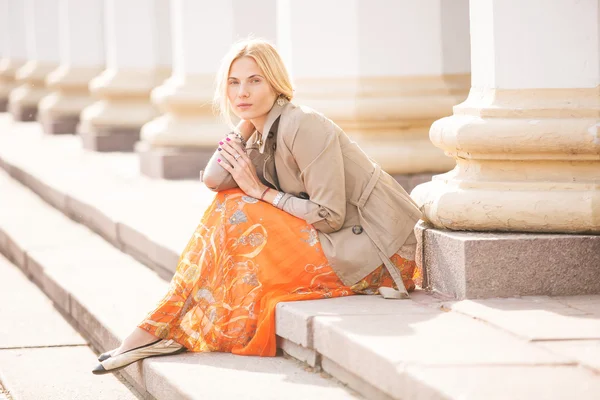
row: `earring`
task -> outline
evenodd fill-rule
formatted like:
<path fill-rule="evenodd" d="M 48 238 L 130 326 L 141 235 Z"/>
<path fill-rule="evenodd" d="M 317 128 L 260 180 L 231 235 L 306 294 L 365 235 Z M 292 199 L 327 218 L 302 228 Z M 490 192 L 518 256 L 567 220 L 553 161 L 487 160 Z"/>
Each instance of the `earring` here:
<path fill-rule="evenodd" d="M 280 107 L 281 106 L 285 105 L 286 101 L 287 100 L 283 97 L 281 96 L 277 99 L 277 103 Z"/>

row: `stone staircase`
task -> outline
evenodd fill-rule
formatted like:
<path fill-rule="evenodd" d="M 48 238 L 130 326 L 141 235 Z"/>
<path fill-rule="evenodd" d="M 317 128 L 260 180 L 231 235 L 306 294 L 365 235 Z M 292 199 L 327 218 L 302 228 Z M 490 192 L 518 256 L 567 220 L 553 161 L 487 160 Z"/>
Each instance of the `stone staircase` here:
<path fill-rule="evenodd" d="M 0 254 L 0 314 L 2 318 L 0 325 L 0 400 L 18 400 L 63 399 L 91 400 L 106 399 L 133 400 L 143 398 L 115 373 L 98 376 L 90 374 L 89 364 L 96 356 L 88 342 L 67 320 L 72 319 L 62 312 L 22 271 Z"/>
<path fill-rule="evenodd" d="M 270 358 L 244 357 L 218 353 L 186 353 L 176 356 L 147 359 L 122 370 L 121 375 L 146 397 L 159 399 L 232 398 L 252 399 L 365 398 L 374 399 L 450 399 L 561 398 L 596 399 L 600 390 L 600 296 L 571 299 L 533 298 L 492 300 L 493 310 L 485 302 L 453 302 L 425 292 L 416 292 L 409 301 L 384 300 L 378 296 L 355 296 L 339 299 L 283 303 L 278 305 L 276 329 L 279 345 L 286 356 Z M 44 136 L 37 123 L 15 123 L 5 114 L 0 114 L 0 251 L 22 269 L 55 303 L 99 353 L 115 347 L 161 298 L 176 267 L 178 256 L 214 194 L 197 181 L 154 181 L 139 175 L 137 155 L 122 153 L 101 154 L 83 151 L 78 136 Z M 542 328 L 522 323 L 546 315 L 547 321 Z M 548 341 L 557 327 L 562 327 L 552 341 L 562 340 L 560 347 Z"/>

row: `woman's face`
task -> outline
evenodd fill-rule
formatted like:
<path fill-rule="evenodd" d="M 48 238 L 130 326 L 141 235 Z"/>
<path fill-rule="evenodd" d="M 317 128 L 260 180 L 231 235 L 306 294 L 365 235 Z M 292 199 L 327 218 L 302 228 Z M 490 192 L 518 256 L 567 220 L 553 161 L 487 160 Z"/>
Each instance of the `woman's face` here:
<path fill-rule="evenodd" d="M 230 70 L 227 84 L 228 99 L 235 114 L 240 118 L 246 120 L 259 121 L 263 120 L 271 109 L 275 101 L 277 94 L 265 78 L 262 72 L 253 58 L 245 56 L 239 58 L 232 63 Z"/>

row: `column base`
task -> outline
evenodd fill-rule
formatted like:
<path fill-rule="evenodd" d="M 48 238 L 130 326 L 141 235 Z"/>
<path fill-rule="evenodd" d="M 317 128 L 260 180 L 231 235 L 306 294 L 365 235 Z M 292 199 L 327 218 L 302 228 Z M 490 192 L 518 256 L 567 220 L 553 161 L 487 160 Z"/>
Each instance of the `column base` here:
<path fill-rule="evenodd" d="M 421 253 L 418 257 L 424 272 L 423 286 L 459 299 L 470 298 L 485 298 L 542 295 L 554 296 L 571 295 L 600 294 L 600 236 L 591 235 L 518 233 L 495 233 L 456 231 L 436 229 L 422 221 L 417 226 L 416 231 L 419 237 Z"/>
<path fill-rule="evenodd" d="M 91 151 L 102 152 L 133 152 L 136 143 L 140 140 L 140 128 L 108 127 L 100 128 L 96 127 L 93 131 L 78 129 L 78 133 L 82 140 L 83 148 Z"/>
<path fill-rule="evenodd" d="M 155 148 L 151 148 L 146 142 L 140 142 L 134 147 L 140 158 L 140 172 L 144 175 L 156 179 L 167 179 L 171 180 L 186 179 L 199 179 L 200 170 L 204 169 L 214 151 L 213 149 L 171 147 Z"/>
<path fill-rule="evenodd" d="M 59 134 L 76 134 L 76 128 L 79 122 L 79 115 L 69 116 L 53 117 L 47 116 L 43 116 L 39 115 L 38 120 L 42 126 L 44 133 L 52 135 Z"/>
<path fill-rule="evenodd" d="M 431 181 L 433 176 L 438 173 L 430 173 L 408 174 L 391 174 L 392 177 L 409 193 L 417 186 L 423 183 Z"/>
<path fill-rule="evenodd" d="M 10 102 L 8 106 L 8 110 L 11 114 L 14 120 L 18 121 L 27 122 L 35 121 L 37 117 L 38 109 L 37 105 L 25 105 L 18 103 L 14 103 Z"/>
<path fill-rule="evenodd" d="M 38 102 L 38 120 L 43 126 L 45 132 L 49 134 L 74 134 L 80 119 L 80 115 L 83 109 L 92 103 L 88 87 L 89 82 L 92 78 L 100 73 L 102 69 L 94 67 L 80 67 L 67 64 L 62 64 L 55 70 L 48 74 L 45 81 L 48 88 L 51 92 Z"/>
<path fill-rule="evenodd" d="M 15 72 L 15 81 L 16 87 L 10 91 L 8 98 L 9 103 L 8 108 L 12 115 L 14 120 L 27 122 L 36 120 L 37 119 L 39 101 L 50 93 L 45 83 L 45 79 L 48 74 L 59 66 L 55 63 L 45 62 L 37 60 L 31 60 L 27 62 Z"/>

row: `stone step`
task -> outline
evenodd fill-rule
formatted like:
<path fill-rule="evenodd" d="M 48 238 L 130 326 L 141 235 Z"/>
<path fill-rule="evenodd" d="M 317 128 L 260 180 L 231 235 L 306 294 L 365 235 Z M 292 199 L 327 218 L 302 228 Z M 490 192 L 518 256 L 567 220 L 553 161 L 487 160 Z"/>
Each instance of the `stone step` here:
<path fill-rule="evenodd" d="M 471 399 L 538 398 L 557 399 L 568 398 L 595 399 L 600 387 L 597 368 L 571 346 L 564 351 L 534 341 L 510 324 L 501 324 L 499 319 L 468 315 L 466 302 L 455 303 L 418 291 L 410 301 L 388 301 L 376 296 L 355 296 L 339 299 L 283 303 L 278 306 L 276 330 L 280 347 L 298 359 L 316 368 L 321 368 L 368 398 L 379 399 Z M 170 279 L 180 251 L 214 195 L 197 181 L 151 181 L 139 175 L 135 154 L 95 154 L 81 150 L 79 138 L 70 136 L 54 137 L 43 136 L 35 124 L 5 124 L 0 114 L 0 166 L 71 218 L 80 221 L 107 239 L 114 247 L 132 255 L 166 279 Z M 549 318 L 545 327 L 572 322 L 581 327 L 578 314 L 565 319 Z M 586 332 L 595 329 L 600 333 L 599 316 L 587 312 Z M 600 336 L 586 335 L 586 351 L 599 343 Z M 152 273 L 141 263 L 131 277 Z M 556 303 L 554 299 L 545 299 L 538 304 L 538 311 L 544 314 L 544 305 Z M 137 312 L 122 318 L 127 324 L 141 314 Z M 117 295 L 126 297 L 127 287 L 114 289 Z M 58 281 L 68 282 L 67 272 Z M 159 289 L 148 289 L 155 297 Z M 165 282 L 154 275 L 159 285 Z M 147 310 L 149 305 L 142 305 L 139 310 Z M 600 296 L 591 303 L 600 304 Z M 107 326 L 102 320 L 98 329 Z"/>
<path fill-rule="evenodd" d="M 123 383 L 114 375 L 105 375 L 97 377 L 89 373 L 89 363 L 96 357 L 86 340 L 67 322 L 49 299 L 25 276 L 19 268 L 0 255 L 0 313 L 3 323 L 0 324 L 0 399 L 34 400 L 55 398 L 84 400 L 115 399 L 135 399 L 139 397 L 128 384 Z M 2 385 L 5 390 L 3 395 Z"/>
<path fill-rule="evenodd" d="M 18 265 L 32 281 L 36 283 L 95 347 L 101 351 L 114 348 L 149 311 L 166 291 L 168 284 L 155 273 L 119 250 L 85 227 L 72 221 L 0 171 L 0 250 Z M 122 375 L 141 393 L 146 393 L 157 399 L 179 398 L 183 399 L 210 398 L 278 399 L 285 398 L 297 399 L 318 398 L 351 399 L 359 397 L 333 380 L 307 370 L 297 361 L 281 357 L 267 358 L 238 356 L 222 353 L 185 353 L 180 355 L 147 359 L 123 370 Z M 79 354 L 74 349 L 71 355 L 65 355 L 87 374 L 92 378 L 91 370 L 97 362 L 93 353 Z M 0 363 L 14 361 L 14 355 L 0 358 Z M 24 368 L 15 370 L 25 374 Z"/>
<path fill-rule="evenodd" d="M 0 112 L 0 165 L 12 176 L 70 218 L 85 225 L 121 250 L 133 256 L 168 280 L 175 270 L 180 252 L 202 216 L 204 210 L 212 200 L 213 193 L 197 181 L 155 181 L 139 175 L 136 155 L 128 153 L 107 153 L 99 154 L 82 150 L 79 137 L 70 135 L 44 136 L 38 123 L 12 122 L 8 115 Z"/>

